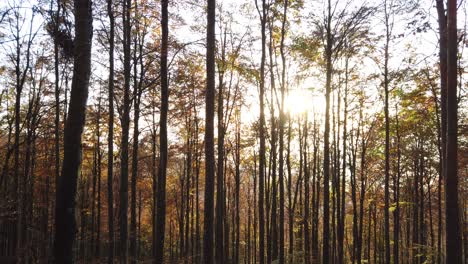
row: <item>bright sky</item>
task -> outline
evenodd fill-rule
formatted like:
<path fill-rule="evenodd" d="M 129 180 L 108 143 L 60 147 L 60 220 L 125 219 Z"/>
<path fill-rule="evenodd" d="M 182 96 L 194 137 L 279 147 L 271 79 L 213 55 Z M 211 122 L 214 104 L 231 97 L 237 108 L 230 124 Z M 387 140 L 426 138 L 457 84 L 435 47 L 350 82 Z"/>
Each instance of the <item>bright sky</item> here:
<path fill-rule="evenodd" d="M 434 0 L 421 0 L 422 11 L 421 15 L 431 26 L 426 33 L 412 34 L 406 27 L 413 17 L 407 15 L 395 17 L 394 35 L 406 34 L 404 37 L 396 38 L 391 42 L 391 53 L 390 66 L 393 70 L 403 68 L 405 64 L 404 60 L 411 56 L 416 57 L 410 65 L 423 67 L 434 64 L 437 59 L 437 26 L 436 13 Z M 293 60 L 292 56 L 287 56 L 288 64 L 288 84 L 289 94 L 285 101 L 286 109 L 293 114 L 299 114 L 305 111 L 312 112 L 323 112 L 326 104 L 323 97 L 324 77 L 323 70 L 312 64 L 306 72 L 299 71 L 309 62 Z M 260 57 L 260 28 L 257 10 L 255 8 L 254 0 L 225 0 L 217 2 L 222 6 L 218 11 L 224 19 L 229 16 L 233 17 L 232 30 L 235 34 L 242 35 L 249 31 L 254 40 L 243 46 L 242 55 L 249 60 L 251 65 L 258 68 Z M 189 46 L 192 49 L 198 50 L 203 54 L 205 16 L 203 15 L 204 1 L 197 1 L 193 4 L 189 4 L 190 0 L 182 3 L 173 2 L 169 10 L 171 14 L 181 17 L 185 23 L 171 21 L 171 30 L 170 34 L 183 43 L 198 42 Z M 300 23 L 291 23 L 286 45 L 289 46 L 293 37 L 300 35 L 307 36 L 311 31 L 311 21 L 323 16 L 324 1 L 305 1 L 304 6 L 299 13 L 291 12 L 287 15 L 295 20 L 300 17 Z M 246 97 L 247 110 L 243 116 L 245 122 L 250 123 L 258 119 L 258 88 L 255 84 L 244 82 L 240 85 L 246 87 L 244 96 Z M 379 60 L 367 57 L 349 62 L 352 67 L 358 67 L 361 72 L 367 74 L 381 72 L 378 66 Z M 380 90 L 378 81 L 351 84 L 366 87 L 366 91 L 373 100 L 370 105 L 371 111 L 379 111 L 381 104 L 378 94 Z M 377 55 L 382 49 L 382 43 L 378 36 L 383 29 L 382 18 L 382 13 L 377 13 L 371 21 L 371 29 L 377 38 L 375 45 Z M 94 62 L 106 61 L 106 55 L 97 44 L 93 49 L 94 54 L 93 58 Z M 370 5 L 379 5 L 382 1 L 368 0 L 354 0 L 348 10 L 353 10 L 364 2 Z M 93 63 L 95 79 L 106 78 L 105 70 L 97 63 Z M 459 12 L 459 28 L 465 28 L 467 12 Z M 5 56 L 10 46 L 2 36 L 1 56 Z M 12 0 L 0 1 L 0 10 L 4 10 L 7 6 L 19 1 Z M 32 24 L 35 29 L 44 25 L 40 17 L 36 15 L 36 21 Z M 37 4 L 36 0 L 25 0 L 20 4 L 25 7 Z M 94 100 L 98 89 L 92 89 L 90 103 Z M 102 27 L 102 22 L 95 19 L 95 29 Z M 344 1 L 339 1 L 337 10 L 343 8 Z M 30 16 L 31 12 L 24 8 L 24 16 Z M 38 40 L 46 41 L 47 36 L 38 36 Z M 311 75 L 312 72 L 316 74 L 302 79 L 298 75 Z M 2 32 L 7 35 L 9 28 L 2 27 Z M 267 90 L 269 85 L 269 76 L 267 76 Z M 28 27 L 24 26 L 22 30 L 26 32 Z M 280 65 L 279 57 L 276 64 Z M 278 72 L 282 69 L 278 65 Z M 465 0 L 462 5 L 467 5 Z M 265 95 L 269 96 L 268 90 Z M 100 2 L 94 0 L 95 4 Z"/>

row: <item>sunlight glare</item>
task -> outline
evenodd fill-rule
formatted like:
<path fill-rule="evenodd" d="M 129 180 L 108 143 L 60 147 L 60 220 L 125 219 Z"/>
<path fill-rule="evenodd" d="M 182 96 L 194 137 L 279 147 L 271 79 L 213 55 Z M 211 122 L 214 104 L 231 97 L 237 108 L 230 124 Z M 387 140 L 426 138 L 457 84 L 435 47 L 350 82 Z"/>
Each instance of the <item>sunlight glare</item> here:
<path fill-rule="evenodd" d="M 314 95 L 308 91 L 304 89 L 296 89 L 290 90 L 285 100 L 285 107 L 286 111 L 292 115 L 298 115 L 306 113 L 315 112 L 322 112 L 325 108 L 325 101 L 323 95 Z"/>

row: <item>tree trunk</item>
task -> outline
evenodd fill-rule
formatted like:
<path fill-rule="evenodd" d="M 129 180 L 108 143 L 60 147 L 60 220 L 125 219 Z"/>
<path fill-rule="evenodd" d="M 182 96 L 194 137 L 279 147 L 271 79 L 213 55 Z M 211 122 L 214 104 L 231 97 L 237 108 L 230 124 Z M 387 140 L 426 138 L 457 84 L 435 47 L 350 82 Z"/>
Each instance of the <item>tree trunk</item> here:
<path fill-rule="evenodd" d="M 107 188 L 108 196 L 107 194 L 108 206 L 108 231 L 109 241 L 108 260 L 108 264 L 114 264 L 114 215 L 113 176 L 113 153 L 114 121 L 114 53 L 114 27 L 115 21 L 112 0 L 107 0 L 107 13 L 109 17 L 110 24 L 109 43 L 109 69 L 108 92 L 108 100 L 109 104 L 108 109 L 109 113 L 108 126 L 108 151 L 107 182 Z"/>
<path fill-rule="evenodd" d="M 462 249 L 461 242 L 460 221 L 458 195 L 458 161 L 457 156 L 458 148 L 458 121 L 457 114 L 458 110 L 457 85 L 457 70 L 458 66 L 457 51 L 458 40 L 457 35 L 457 0 L 448 0 L 447 31 L 447 99 L 446 105 L 447 107 L 447 134 L 445 179 L 446 221 L 446 263 L 457 264 L 462 263 Z"/>
<path fill-rule="evenodd" d="M 349 70 L 349 56 L 346 56 L 345 61 L 345 78 L 344 97 L 343 124 L 342 141 L 342 177 L 341 190 L 337 190 L 341 193 L 341 208 L 338 209 L 341 210 L 341 219 L 339 219 L 338 230 L 337 234 L 338 244 L 338 264 L 343 264 L 345 255 L 344 250 L 345 223 L 346 217 L 346 207 L 345 203 L 346 189 L 346 170 L 347 166 L 346 162 L 347 140 L 347 129 L 348 107 L 348 92 Z M 341 168 L 337 168 L 338 170 Z"/>
<path fill-rule="evenodd" d="M 286 84 L 286 60 L 284 48 L 285 44 L 284 43 L 286 31 L 287 16 L 288 0 L 284 0 L 283 21 L 282 20 L 281 37 L 280 50 L 282 61 L 281 88 L 281 95 L 279 129 L 279 204 L 280 208 L 279 217 L 279 263 L 281 264 L 285 263 L 284 222 L 284 209 L 285 205 L 284 192 L 284 134 L 285 118 L 284 107 Z"/>
<path fill-rule="evenodd" d="M 397 264 L 399 263 L 399 259 L 400 227 L 400 190 L 401 168 L 401 143 L 400 145 L 401 140 L 398 115 L 398 107 L 396 110 L 396 115 L 395 119 L 396 123 L 397 155 L 397 162 L 396 175 L 394 185 L 394 197 L 395 203 L 394 218 L 394 233 L 393 231 L 394 239 L 394 248 L 393 252 L 394 258 L 394 263 Z"/>
<path fill-rule="evenodd" d="M 208 0 L 207 13 L 207 38 L 206 61 L 206 72 L 207 76 L 206 83 L 206 91 L 205 98 L 206 108 L 205 112 L 206 116 L 205 121 L 205 196 L 204 219 L 204 263 L 211 264 L 214 262 L 213 253 L 213 247 L 214 203 L 214 192 L 215 170 L 214 143 L 214 123 L 215 101 L 215 28 L 216 0 Z"/>
<path fill-rule="evenodd" d="M 73 263 L 73 250 L 74 238 L 76 230 L 75 215 L 75 198 L 77 182 L 81 160 L 81 137 L 83 130 L 85 119 L 86 105 L 88 94 L 89 79 L 91 71 L 91 51 L 92 29 L 92 8 L 91 1 L 87 0 L 74 0 L 75 18 L 75 37 L 74 64 L 73 77 L 69 108 L 67 121 L 65 125 L 64 142 L 64 158 L 58 190 L 60 199 L 56 201 L 56 225 L 54 247 L 55 263 Z"/>
<path fill-rule="evenodd" d="M 241 152 L 240 154 L 241 146 L 241 109 L 236 110 L 237 119 L 236 121 L 235 156 L 235 211 L 235 219 L 236 233 L 235 246 L 234 263 L 240 263 L 239 251 L 240 247 L 240 228 L 241 230 L 240 221 L 240 172 Z M 250 217 L 249 219 L 249 225 L 250 223 Z M 250 232 L 249 226 L 247 226 Z"/>
<path fill-rule="evenodd" d="M 224 98 L 223 100 L 224 92 L 224 76 L 226 59 L 225 58 L 225 49 L 226 41 L 225 36 L 222 37 L 220 51 L 221 49 L 221 62 L 218 66 L 219 78 L 217 104 L 217 132 L 218 136 L 217 141 L 217 162 L 216 185 L 216 197 L 215 242 L 215 262 L 220 263 L 224 262 L 224 235 L 223 228 L 224 222 L 227 218 L 224 214 L 225 206 L 224 189 L 223 191 L 224 181 L 224 145 L 225 127 L 223 118 Z"/>
<path fill-rule="evenodd" d="M 161 0 L 161 26 L 162 30 L 161 51 L 161 62 L 160 66 L 161 82 L 161 97 L 160 130 L 160 152 L 158 172 L 157 190 L 157 208 L 155 228 L 156 230 L 156 240 L 152 243 L 157 243 L 155 254 L 155 263 L 160 264 L 164 263 L 164 243 L 165 233 L 166 211 L 166 179 L 168 154 L 167 129 L 167 120 L 169 99 L 168 68 L 167 64 L 168 62 L 168 0 Z"/>
<path fill-rule="evenodd" d="M 437 259 L 436 263 L 440 264 L 442 261 L 442 192 L 442 183 L 445 173 L 446 152 L 447 116 L 447 103 L 446 105 L 447 97 L 447 18 L 445 14 L 444 1 L 442 0 L 436 0 L 436 5 L 438 17 L 439 31 L 439 58 L 440 80 L 440 123 L 439 127 L 440 141 L 439 153 L 440 157 L 439 160 L 440 164 L 439 166 L 438 193 L 438 234 L 437 255 Z"/>
<path fill-rule="evenodd" d="M 262 6 L 260 18 L 261 26 L 261 45 L 260 80 L 259 98 L 260 102 L 259 106 L 260 108 L 259 137 L 260 141 L 259 160 L 259 173 L 258 175 L 259 179 L 259 183 L 258 187 L 259 191 L 258 202 L 259 236 L 259 264 L 265 264 L 265 244 L 264 237 L 265 239 L 264 208 L 264 193 L 265 185 L 264 187 L 265 173 L 265 121 L 264 104 L 265 82 L 265 60 L 266 54 L 265 50 L 266 36 L 266 20 L 267 8 L 266 1 L 262 0 Z"/>
<path fill-rule="evenodd" d="M 58 201 L 58 187 L 60 172 L 60 93 L 59 84 L 60 80 L 59 75 L 59 49 L 58 38 L 54 36 L 54 67 L 55 81 L 54 85 L 55 105 L 54 135 L 54 154 L 55 162 L 54 166 L 55 172 L 56 194 L 55 201 Z M 59 26 L 59 18 L 61 14 L 61 6 L 60 1 L 57 1 L 57 9 L 55 15 L 55 25 L 54 29 L 56 34 L 58 34 Z"/>
<path fill-rule="evenodd" d="M 385 166 L 384 189 L 384 228 L 385 250 L 385 264 L 390 264 L 391 257 L 390 244 L 390 216 L 389 211 L 390 195 L 389 191 L 390 165 L 390 131 L 389 108 L 389 68 L 388 64 L 389 58 L 389 47 L 391 34 L 390 30 L 389 19 L 389 15 L 387 11 L 387 2 L 385 2 L 385 22 L 386 32 L 384 62 L 384 80 L 383 84 L 384 88 L 384 105 L 385 127 Z"/>
<path fill-rule="evenodd" d="M 130 56 L 131 34 L 130 14 L 131 4 L 131 0 L 125 0 L 123 4 L 123 40 L 124 60 L 123 64 L 124 70 L 124 95 L 122 109 L 123 107 L 123 113 L 121 125 L 122 130 L 121 147 L 121 162 L 120 167 L 121 171 L 120 188 L 120 213 L 119 217 L 120 225 L 120 261 L 122 264 L 126 264 L 128 260 L 127 256 L 128 246 L 128 178 L 129 170 L 128 165 L 129 153 L 129 134 L 130 112 L 130 82 L 131 60 Z"/>
<path fill-rule="evenodd" d="M 324 184 L 323 197 L 324 197 L 323 204 L 323 241 L 322 264 L 328 264 L 330 260 L 329 252 L 330 228 L 330 211 L 329 207 L 330 199 L 329 189 L 330 171 L 330 145 L 329 141 L 330 127 L 330 100 L 332 72 L 332 46 L 333 44 L 331 28 L 331 19 L 332 13 L 331 0 L 328 0 L 328 11 L 326 29 L 326 45 L 325 49 L 326 71 L 326 75 L 325 98 L 326 102 L 325 111 L 324 143 L 323 162 Z"/>

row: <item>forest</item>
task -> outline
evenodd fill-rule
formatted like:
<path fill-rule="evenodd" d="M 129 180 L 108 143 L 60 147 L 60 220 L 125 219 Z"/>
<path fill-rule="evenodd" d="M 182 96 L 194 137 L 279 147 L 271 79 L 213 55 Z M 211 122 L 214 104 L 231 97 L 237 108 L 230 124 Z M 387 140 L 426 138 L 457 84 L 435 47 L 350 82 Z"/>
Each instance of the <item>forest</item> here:
<path fill-rule="evenodd" d="M 1 0 L 0 5 L 0 263 L 110 263 L 189 263 L 276 264 L 293 263 L 316 264 L 459 264 L 468 263 L 468 54 L 468 1 L 461 0 Z"/>

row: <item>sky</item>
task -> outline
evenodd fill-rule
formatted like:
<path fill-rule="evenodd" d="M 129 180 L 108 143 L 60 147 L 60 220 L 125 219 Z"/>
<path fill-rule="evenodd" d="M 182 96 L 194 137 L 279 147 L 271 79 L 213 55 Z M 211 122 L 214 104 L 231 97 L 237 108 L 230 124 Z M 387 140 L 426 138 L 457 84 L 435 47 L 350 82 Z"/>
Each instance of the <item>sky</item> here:
<path fill-rule="evenodd" d="M 395 70 L 403 68 L 407 65 L 414 67 L 422 67 L 435 64 L 437 60 L 438 39 L 437 34 L 437 20 L 434 0 L 420 0 L 420 13 L 416 16 L 401 15 L 395 16 L 394 39 L 392 39 L 390 53 L 390 69 Z M 323 96 L 324 78 L 323 69 L 315 64 L 306 62 L 302 59 L 288 56 L 287 66 L 288 86 L 289 94 L 286 99 L 286 109 L 293 114 L 298 115 L 305 111 L 312 112 L 323 112 L 326 103 Z M 218 23 L 221 18 L 225 21 L 232 16 L 231 31 L 239 36 L 249 33 L 253 40 L 246 41 L 241 53 L 249 62 L 252 67 L 258 67 L 260 58 L 260 23 L 254 0 L 224 0 L 219 2 Z M 204 1 L 185 0 L 187 1 L 172 1 L 169 10 L 171 15 L 170 28 L 170 35 L 175 38 L 181 43 L 193 43 L 186 47 L 204 55 L 204 28 L 205 24 Z M 312 22 L 323 17 L 325 1 L 319 0 L 304 1 L 304 6 L 298 11 L 291 11 L 288 15 L 291 20 L 286 41 L 287 50 L 292 44 L 292 39 L 298 36 L 307 36 L 311 34 L 313 29 Z M 258 86 L 254 83 L 245 81 L 241 83 L 246 101 L 247 114 L 243 115 L 243 119 L 246 124 L 250 124 L 258 120 L 259 110 L 258 103 Z M 351 67 L 357 67 L 365 75 L 381 73 L 381 57 L 375 56 L 355 59 L 350 62 Z M 98 62 L 106 62 L 106 54 L 100 46 L 94 44 L 93 51 L 93 79 L 102 79 L 107 77 L 106 68 Z M 376 49 L 375 54 L 382 54 L 382 37 L 380 33 L 383 29 L 382 12 L 377 12 L 370 21 L 371 29 L 374 34 L 374 43 L 370 44 Z M 369 111 L 379 111 L 382 105 L 379 100 L 380 84 L 378 80 L 356 83 L 355 85 L 363 86 L 373 99 L 375 103 L 369 105 Z M 0 37 L 1 45 L 0 55 L 5 63 L 5 57 L 11 47 L 7 36 L 9 29 L 2 25 L 1 32 L 7 37 Z M 37 5 L 37 0 L 6 0 L 0 2 L 0 10 L 4 10 L 10 5 L 17 3 L 24 7 Z M 415 33 L 414 28 L 408 28 L 409 23 L 416 17 L 421 20 L 417 23 L 428 22 L 430 26 L 426 32 Z M 382 1 L 368 0 L 353 0 L 347 10 L 353 10 L 364 3 L 373 6 L 381 6 Z M 458 28 L 464 28 L 467 14 L 464 1 L 459 13 Z M 33 32 L 44 26 L 44 22 L 40 16 L 36 14 L 33 26 Z M 91 89 L 89 104 L 95 103 L 98 89 Z M 37 40 L 46 43 L 51 43 L 47 35 L 37 35 Z M 94 26 L 95 30 L 102 28 L 102 20 L 94 19 Z M 25 17 L 30 17 L 32 13 L 25 7 L 22 12 Z M 344 1 L 338 1 L 337 12 L 343 8 Z M 23 36 L 29 29 L 27 25 L 22 27 Z M 2 77 L 2 85 L 9 85 Z M 413 61 L 407 62 L 410 56 L 414 57 Z M 467 57 L 463 51 L 463 60 Z M 95 6 L 100 1 L 94 1 Z M 154 30 L 158 30 L 156 23 Z M 215 29 L 219 32 L 219 26 Z"/>

